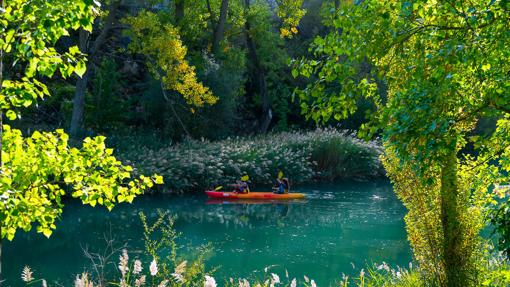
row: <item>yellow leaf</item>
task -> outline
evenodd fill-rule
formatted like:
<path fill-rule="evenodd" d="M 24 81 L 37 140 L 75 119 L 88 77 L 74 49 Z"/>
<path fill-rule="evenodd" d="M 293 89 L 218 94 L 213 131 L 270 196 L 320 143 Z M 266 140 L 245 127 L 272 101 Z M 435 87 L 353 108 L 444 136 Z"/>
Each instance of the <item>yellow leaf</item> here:
<path fill-rule="evenodd" d="M 43 231 L 43 235 L 47 237 L 48 238 L 51 236 L 52 232 L 52 230 L 50 229 L 44 229 Z"/>

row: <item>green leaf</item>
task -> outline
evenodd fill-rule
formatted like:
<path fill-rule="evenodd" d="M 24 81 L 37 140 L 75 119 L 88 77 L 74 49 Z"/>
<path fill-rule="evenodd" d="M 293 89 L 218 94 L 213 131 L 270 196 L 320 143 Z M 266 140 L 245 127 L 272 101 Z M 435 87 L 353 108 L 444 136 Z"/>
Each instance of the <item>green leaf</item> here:
<path fill-rule="evenodd" d="M 292 71 L 291 72 L 293 77 L 296 78 L 299 74 L 298 70 L 296 69 L 292 69 Z"/>
<path fill-rule="evenodd" d="M 78 76 L 82 77 L 85 73 L 87 68 L 85 62 L 83 60 L 79 60 L 81 61 L 78 61 L 74 70 L 74 71 Z"/>
<path fill-rule="evenodd" d="M 10 120 L 15 120 L 17 116 L 15 112 L 12 110 L 8 110 L 6 113 L 6 117 Z"/>
<path fill-rule="evenodd" d="M 76 46 L 73 46 L 69 48 L 69 53 L 72 55 L 76 55 L 81 53 L 80 49 Z"/>

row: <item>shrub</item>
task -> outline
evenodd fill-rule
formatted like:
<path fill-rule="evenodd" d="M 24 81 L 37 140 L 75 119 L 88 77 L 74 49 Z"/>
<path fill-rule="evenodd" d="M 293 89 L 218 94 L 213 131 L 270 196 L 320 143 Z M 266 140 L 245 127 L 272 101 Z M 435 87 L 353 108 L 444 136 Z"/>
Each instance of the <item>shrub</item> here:
<path fill-rule="evenodd" d="M 190 140 L 176 145 L 155 149 L 146 147 L 139 149 L 128 149 L 121 151 L 121 157 L 134 164 L 140 172 L 157 172 L 163 175 L 171 191 L 178 192 L 194 190 L 200 190 L 211 187 L 231 183 L 244 174 L 249 174 L 253 184 L 267 185 L 271 184 L 279 170 L 283 171 L 293 184 L 297 184 L 320 180 L 351 179 L 361 180 L 384 175 L 379 159 L 381 152 L 380 146 L 374 142 L 363 142 L 347 132 L 333 129 L 318 129 L 310 132 L 285 132 L 253 137 L 237 137 L 215 142 Z"/>

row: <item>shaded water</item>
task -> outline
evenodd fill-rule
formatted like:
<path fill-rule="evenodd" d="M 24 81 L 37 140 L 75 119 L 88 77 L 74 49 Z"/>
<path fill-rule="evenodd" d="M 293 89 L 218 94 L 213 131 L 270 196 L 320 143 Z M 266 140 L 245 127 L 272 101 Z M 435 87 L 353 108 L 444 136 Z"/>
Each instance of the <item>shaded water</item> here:
<path fill-rule="evenodd" d="M 347 183 L 325 184 L 299 187 L 298 190 L 308 194 L 307 200 L 282 203 L 252 204 L 235 204 L 231 202 L 208 203 L 204 196 L 171 197 L 167 196 L 147 196 L 136 199 L 132 205 L 125 204 L 117 207 L 110 213 L 103 209 L 83 206 L 77 202 L 68 203 L 57 229 L 49 240 L 34 232 L 26 234 L 19 232 L 14 241 L 4 244 L 4 271 L 9 285 L 19 285 L 19 274 L 25 264 L 36 270 L 36 276 L 69 283 L 74 275 L 91 266 L 83 254 L 82 248 L 88 247 L 92 251 L 102 251 L 105 246 L 105 237 L 114 237 L 118 244 L 128 242 L 130 252 L 143 248 L 141 223 L 137 214 L 142 211 L 151 219 L 157 218 L 156 209 L 168 210 L 177 216 L 175 228 L 183 234 L 180 243 L 192 248 L 210 242 L 214 251 L 207 259 L 208 267 L 220 267 L 215 275 L 218 279 L 230 276 L 250 276 L 254 270 L 262 270 L 265 266 L 274 265 L 273 271 L 284 274 L 286 268 L 292 277 L 306 275 L 316 280 L 319 285 L 327 286 L 340 278 L 342 273 L 355 274 L 368 263 L 385 261 L 393 265 L 407 266 L 411 256 L 405 233 L 403 218 L 405 210 L 393 193 L 388 182 L 369 183 Z"/>

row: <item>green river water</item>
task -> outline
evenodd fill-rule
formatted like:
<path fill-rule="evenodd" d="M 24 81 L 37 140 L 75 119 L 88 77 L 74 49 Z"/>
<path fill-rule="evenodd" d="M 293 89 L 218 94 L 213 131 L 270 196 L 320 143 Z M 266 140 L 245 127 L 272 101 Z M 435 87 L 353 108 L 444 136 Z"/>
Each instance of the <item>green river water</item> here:
<path fill-rule="evenodd" d="M 82 248 L 87 248 L 91 251 L 102 251 L 105 246 L 105 237 L 115 239 L 116 244 L 127 243 L 133 253 L 143 247 L 142 228 L 138 215 L 141 210 L 151 219 L 157 218 L 157 209 L 166 210 L 177 216 L 175 227 L 183 235 L 178 242 L 188 250 L 192 250 L 201 244 L 210 243 L 213 250 L 206 262 L 208 267 L 219 267 L 214 275 L 219 282 L 228 277 L 254 276 L 267 266 L 273 266 L 271 271 L 284 275 L 286 268 L 291 277 L 307 276 L 314 279 L 321 286 L 328 286 L 340 278 L 342 274 L 357 274 L 366 264 L 386 262 L 392 265 L 407 266 L 411 258 L 410 248 L 406 240 L 403 218 L 405 210 L 392 191 L 388 182 L 373 182 L 369 183 L 342 183 L 301 186 L 296 190 L 307 193 L 307 200 L 261 204 L 239 204 L 231 202 L 208 202 L 207 197 L 198 195 L 178 197 L 161 195 L 139 197 L 131 204 L 119 205 L 111 213 L 103 209 L 84 206 L 77 202 L 68 203 L 53 235 L 48 239 L 34 231 L 27 233 L 18 232 L 14 241 L 4 243 L 3 264 L 7 286 L 19 286 L 19 274 L 24 265 L 34 268 L 37 279 L 43 277 L 51 281 L 55 280 L 70 285 L 74 275 L 90 267 L 89 261 L 84 257 Z"/>

